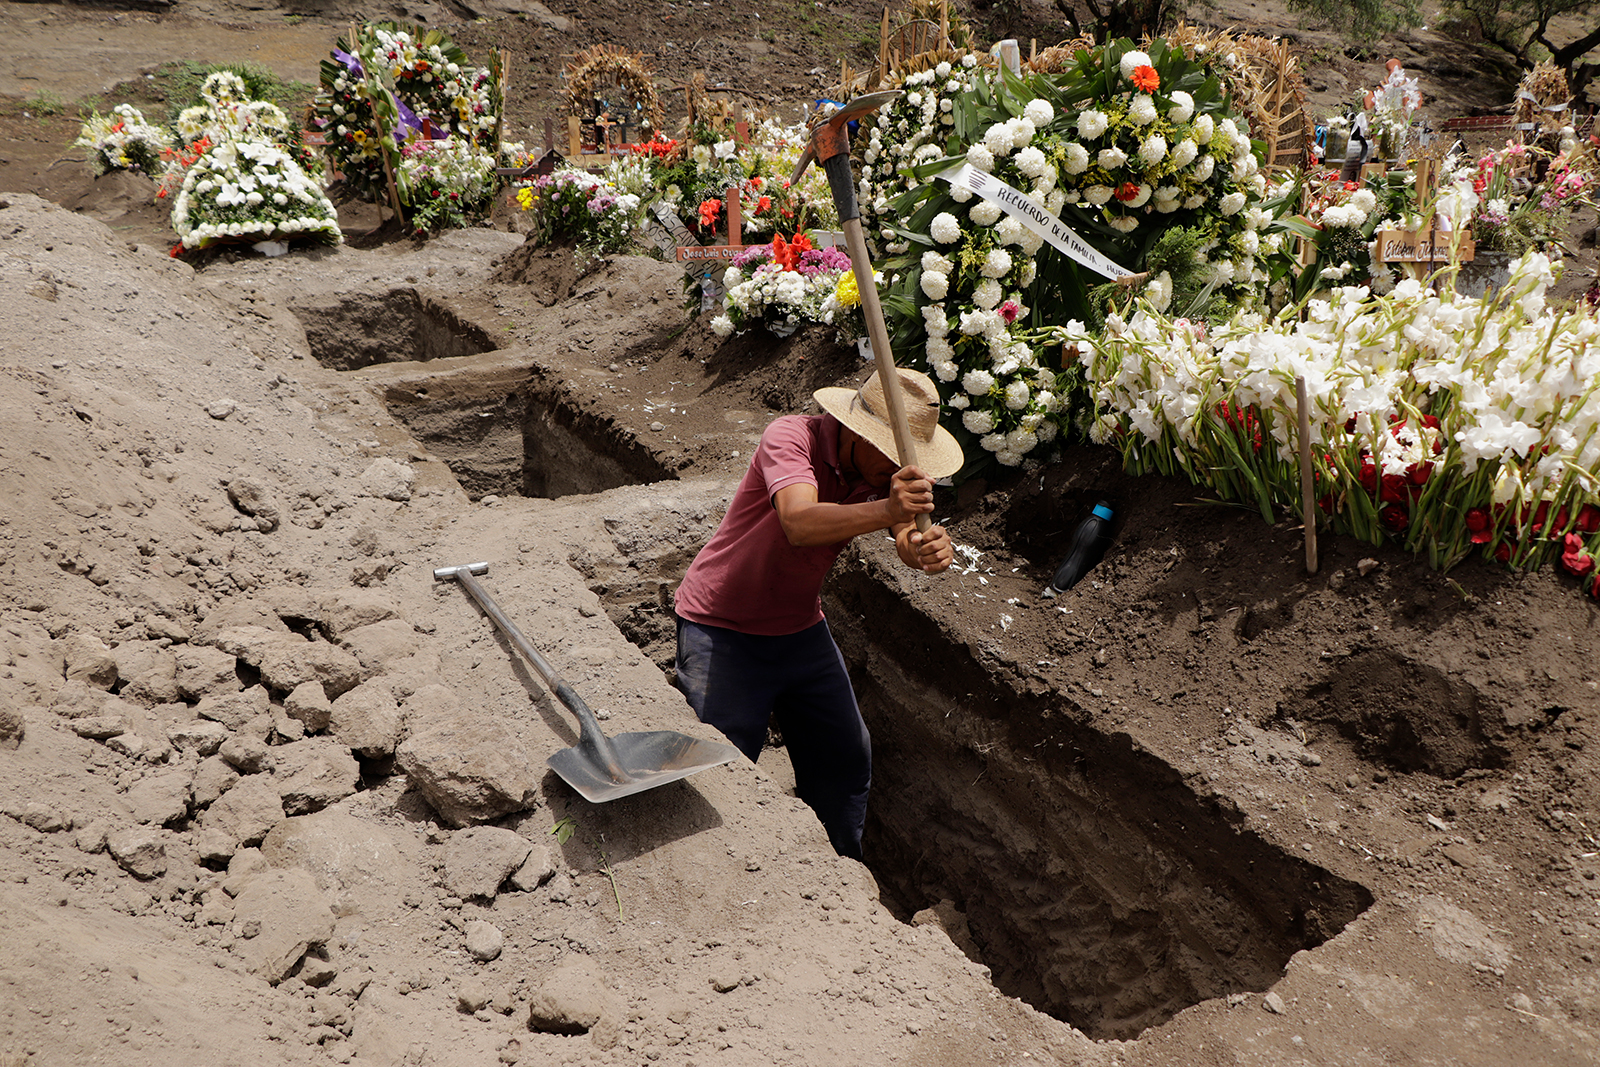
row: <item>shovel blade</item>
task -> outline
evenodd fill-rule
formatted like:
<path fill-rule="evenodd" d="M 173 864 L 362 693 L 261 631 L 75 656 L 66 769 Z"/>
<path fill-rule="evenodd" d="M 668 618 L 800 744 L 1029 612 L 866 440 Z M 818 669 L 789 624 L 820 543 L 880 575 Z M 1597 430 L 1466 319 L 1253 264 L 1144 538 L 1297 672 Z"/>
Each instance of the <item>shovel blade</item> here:
<path fill-rule="evenodd" d="M 743 753 L 730 744 L 702 740 L 672 731 L 624 733 L 610 739 L 622 772 L 621 777 L 614 777 L 601 762 L 580 746 L 564 749 L 550 756 L 547 762 L 570 786 L 591 803 L 602 803 L 641 792 L 685 778 L 700 771 L 741 758 Z"/>

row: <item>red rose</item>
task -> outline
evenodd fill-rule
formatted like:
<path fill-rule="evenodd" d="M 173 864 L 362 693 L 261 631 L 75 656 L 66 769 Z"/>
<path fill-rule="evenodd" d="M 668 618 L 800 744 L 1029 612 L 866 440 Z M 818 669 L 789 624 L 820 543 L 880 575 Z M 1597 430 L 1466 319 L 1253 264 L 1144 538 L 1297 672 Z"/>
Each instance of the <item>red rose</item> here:
<path fill-rule="evenodd" d="M 1376 490 L 1377 486 L 1376 469 L 1370 457 L 1363 455 L 1361 462 L 1361 467 L 1357 478 L 1364 490 L 1370 493 Z"/>
<path fill-rule="evenodd" d="M 1501 563 L 1508 563 L 1510 559 L 1511 551 L 1510 543 L 1502 542 L 1496 548 L 1494 552 L 1494 558 Z"/>
<path fill-rule="evenodd" d="M 1575 534 L 1567 534 L 1564 539 L 1565 550 L 1561 556 L 1561 564 L 1570 573 L 1581 578 L 1594 568 L 1595 562 L 1593 557 L 1585 551 L 1583 539 Z"/>
<path fill-rule="evenodd" d="M 1600 532 L 1600 509 L 1592 504 L 1585 504 L 1579 511 L 1575 529 L 1580 533 L 1591 533 Z"/>
<path fill-rule="evenodd" d="M 1381 478 L 1380 500 L 1393 504 L 1405 503 L 1409 500 L 1406 477 L 1402 475 L 1385 474 Z"/>
<path fill-rule="evenodd" d="M 1403 532 L 1409 525 L 1409 515 L 1405 508 L 1396 504 L 1389 504 L 1382 508 L 1379 513 L 1380 522 L 1385 529 L 1393 533 Z"/>
<path fill-rule="evenodd" d="M 1485 543 L 1492 539 L 1493 534 L 1490 528 L 1490 518 L 1487 512 L 1481 508 L 1471 508 L 1465 513 L 1464 522 L 1471 535 L 1471 542 L 1478 544 Z"/>
<path fill-rule="evenodd" d="M 1411 485 L 1419 487 L 1425 485 L 1431 475 L 1433 468 L 1431 464 L 1413 464 L 1407 468 L 1405 477 Z"/>

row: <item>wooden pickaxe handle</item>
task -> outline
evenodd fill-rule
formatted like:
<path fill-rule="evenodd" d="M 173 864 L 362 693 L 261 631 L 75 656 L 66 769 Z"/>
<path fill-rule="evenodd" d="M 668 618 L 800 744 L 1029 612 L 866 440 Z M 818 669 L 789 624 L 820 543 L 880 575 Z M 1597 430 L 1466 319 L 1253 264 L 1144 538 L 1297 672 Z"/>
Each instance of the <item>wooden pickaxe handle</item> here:
<path fill-rule="evenodd" d="M 895 99 L 901 94 L 896 90 L 857 96 L 826 121 L 813 128 L 808 145 L 795 170 L 792 182 L 797 182 L 813 158 L 820 160 L 827 174 L 855 276 L 879 378 L 882 383 L 897 452 L 896 460 L 902 467 L 917 465 L 915 440 L 910 433 L 903 397 L 862 228 L 849 155 L 848 123 Z M 932 526 L 928 514 L 916 515 L 916 528 L 925 535 Z"/>

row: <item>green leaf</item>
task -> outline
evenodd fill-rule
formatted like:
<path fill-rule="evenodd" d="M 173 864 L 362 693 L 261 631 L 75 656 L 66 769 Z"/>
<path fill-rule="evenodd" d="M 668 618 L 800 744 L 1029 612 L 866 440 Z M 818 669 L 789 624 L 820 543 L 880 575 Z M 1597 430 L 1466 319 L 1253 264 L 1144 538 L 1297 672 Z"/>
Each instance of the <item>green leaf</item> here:
<path fill-rule="evenodd" d="M 551 827 L 549 833 L 557 838 L 558 844 L 564 845 L 573 835 L 578 827 L 576 821 L 570 817 L 564 817 Z"/>

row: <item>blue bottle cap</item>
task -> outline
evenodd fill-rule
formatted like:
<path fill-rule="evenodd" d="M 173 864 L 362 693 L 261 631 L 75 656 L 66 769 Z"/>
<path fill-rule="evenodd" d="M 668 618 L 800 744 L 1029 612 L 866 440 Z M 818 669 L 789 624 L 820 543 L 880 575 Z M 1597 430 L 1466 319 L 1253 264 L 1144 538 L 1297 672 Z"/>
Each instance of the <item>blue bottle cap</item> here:
<path fill-rule="evenodd" d="M 1098 504 L 1092 509 L 1092 514 L 1104 520 L 1111 520 L 1113 517 L 1113 512 L 1111 508 L 1104 504 Z"/>

